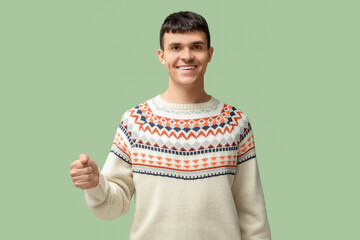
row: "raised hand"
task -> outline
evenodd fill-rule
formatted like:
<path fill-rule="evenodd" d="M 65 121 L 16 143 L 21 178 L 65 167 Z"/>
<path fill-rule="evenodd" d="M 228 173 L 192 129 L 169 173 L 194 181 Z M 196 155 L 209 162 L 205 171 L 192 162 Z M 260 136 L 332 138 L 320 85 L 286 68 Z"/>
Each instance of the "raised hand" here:
<path fill-rule="evenodd" d="M 74 186 L 84 190 L 87 189 L 93 188 L 97 186 L 99 182 L 99 172 L 98 167 L 95 161 L 90 158 L 91 157 L 86 154 L 79 154 L 79 159 L 72 162 L 70 166 L 71 168 L 70 175 L 74 184 Z"/>

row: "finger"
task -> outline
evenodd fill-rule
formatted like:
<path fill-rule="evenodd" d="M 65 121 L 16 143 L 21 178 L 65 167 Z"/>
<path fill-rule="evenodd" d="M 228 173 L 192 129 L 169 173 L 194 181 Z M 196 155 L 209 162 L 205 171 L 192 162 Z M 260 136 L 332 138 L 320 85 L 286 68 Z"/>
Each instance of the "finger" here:
<path fill-rule="evenodd" d="M 71 163 L 70 167 L 72 168 L 70 169 L 81 169 L 87 167 L 83 165 L 80 161 L 81 160 L 76 160 L 72 163 Z"/>
<path fill-rule="evenodd" d="M 84 175 L 88 174 L 93 173 L 92 168 L 90 167 L 87 167 L 83 168 L 73 168 L 70 172 L 70 176 L 72 177 Z"/>
<path fill-rule="evenodd" d="M 75 182 L 74 185 L 75 187 L 80 188 L 84 190 L 90 187 L 88 186 L 91 186 L 91 183 L 89 182 Z"/>
<path fill-rule="evenodd" d="M 76 168 L 76 162 L 79 160 L 77 160 L 73 161 L 70 165 L 70 167 L 71 169 Z"/>
<path fill-rule="evenodd" d="M 88 164 L 88 162 L 90 157 L 86 154 L 80 154 L 79 157 L 79 161 L 85 166 L 89 165 Z"/>
<path fill-rule="evenodd" d="M 73 182 L 93 181 L 94 180 L 94 176 L 91 172 L 90 174 L 80 175 L 79 175 L 72 177 Z"/>

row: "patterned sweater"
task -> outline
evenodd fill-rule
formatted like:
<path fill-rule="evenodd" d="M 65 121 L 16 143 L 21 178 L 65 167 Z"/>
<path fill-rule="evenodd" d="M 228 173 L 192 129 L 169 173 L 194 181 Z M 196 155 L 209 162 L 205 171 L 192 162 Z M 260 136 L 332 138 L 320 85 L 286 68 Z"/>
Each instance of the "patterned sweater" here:
<path fill-rule="evenodd" d="M 241 110 L 221 102 L 213 97 L 205 103 L 185 104 L 176 104 L 167 102 L 158 95 L 153 98 L 132 108 L 124 113 L 117 129 L 111 150 L 101 171 L 99 183 L 96 187 L 85 191 L 85 198 L 90 209 L 98 217 L 105 220 L 112 220 L 128 212 L 132 196 L 135 195 L 135 209 L 129 235 L 130 240 L 270 240 L 270 231 L 256 157 L 253 132 L 248 118 Z"/>

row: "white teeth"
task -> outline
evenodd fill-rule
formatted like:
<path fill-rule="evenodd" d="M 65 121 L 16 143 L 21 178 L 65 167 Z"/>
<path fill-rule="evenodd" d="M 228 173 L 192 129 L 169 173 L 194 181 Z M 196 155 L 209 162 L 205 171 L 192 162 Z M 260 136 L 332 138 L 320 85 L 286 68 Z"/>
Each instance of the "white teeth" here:
<path fill-rule="evenodd" d="M 187 66 L 185 67 L 178 67 L 179 69 L 186 70 L 194 69 L 196 67 L 194 66 Z"/>

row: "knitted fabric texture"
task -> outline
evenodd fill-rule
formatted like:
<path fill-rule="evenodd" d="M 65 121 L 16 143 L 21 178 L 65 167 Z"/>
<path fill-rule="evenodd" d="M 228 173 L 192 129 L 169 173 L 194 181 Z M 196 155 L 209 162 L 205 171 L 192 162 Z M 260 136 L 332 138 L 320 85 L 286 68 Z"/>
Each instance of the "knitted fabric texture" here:
<path fill-rule="evenodd" d="M 270 239 L 270 231 L 266 214 L 264 198 L 257 165 L 253 131 L 248 117 L 239 109 L 213 98 L 204 103 L 186 104 L 176 104 L 167 102 L 159 95 L 126 111 L 119 123 L 109 155 L 100 174 L 100 181 L 97 187 L 85 191 L 88 205 L 95 215 L 106 220 L 114 219 L 128 212 L 132 196 L 135 194 L 135 211 L 130 230 L 130 240 L 159 239 L 175 240 L 228 239 Z"/>

